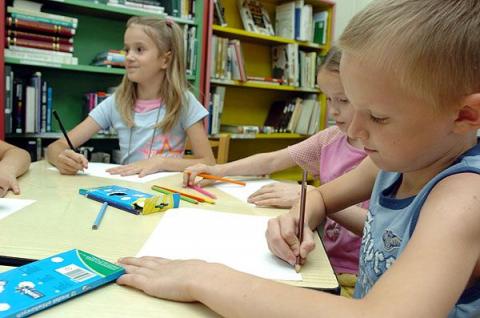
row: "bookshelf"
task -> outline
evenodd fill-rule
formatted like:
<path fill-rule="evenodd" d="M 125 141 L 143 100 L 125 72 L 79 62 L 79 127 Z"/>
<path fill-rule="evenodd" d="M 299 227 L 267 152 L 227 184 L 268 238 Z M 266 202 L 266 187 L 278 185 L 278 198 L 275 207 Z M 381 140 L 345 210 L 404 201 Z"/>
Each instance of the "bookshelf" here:
<path fill-rule="evenodd" d="M 119 84 L 124 73 L 123 68 L 112 68 L 88 65 L 97 53 L 110 49 L 123 49 L 123 36 L 126 22 L 131 16 L 138 15 L 145 16 L 150 15 L 168 16 L 164 13 L 157 14 L 131 8 L 112 6 L 103 1 L 75 0 L 50 0 L 46 1 L 30 0 L 39 3 L 43 3 L 42 12 L 78 18 L 78 25 L 74 39 L 74 56 L 78 58 L 78 65 L 65 64 L 12 57 L 5 57 L 5 38 L 6 30 L 5 23 L 0 23 L 0 90 L 0 97 L 3 106 L 5 99 L 5 66 L 9 67 L 17 74 L 26 74 L 39 71 L 52 88 L 53 92 L 53 106 L 61 115 L 65 127 L 68 131 L 84 119 L 84 94 L 88 92 L 104 91 Z M 205 69 L 203 61 L 206 50 L 204 39 L 206 34 L 204 28 L 204 22 L 208 14 L 208 4 L 204 5 L 202 1 L 194 1 L 195 18 L 190 19 L 175 17 L 169 17 L 181 26 L 196 27 L 195 66 L 193 73 L 187 76 L 193 92 L 201 101 L 204 97 L 205 83 Z M 37 149 L 37 154 L 52 141 L 59 137 L 59 129 L 56 122 L 52 120 L 52 132 L 12 134 L 6 134 L 4 108 L 0 112 L 0 137 L 20 146 L 24 146 L 30 141 L 35 141 Z M 7 7 L 12 5 L 13 0 L 1 1 L 0 8 L 0 18 L 3 22 L 8 15 Z M 115 137 L 102 135 L 98 135 L 91 143 L 108 141 L 111 145 L 116 146 Z"/>
<path fill-rule="evenodd" d="M 272 77 L 272 47 L 285 44 L 297 44 L 300 51 L 315 52 L 319 55 L 325 55 L 331 44 L 335 7 L 335 2 L 326 0 L 305 0 L 305 4 L 312 5 L 313 12 L 328 11 L 326 42 L 322 45 L 313 42 L 299 41 L 289 38 L 245 31 L 238 7 L 237 0 L 220 0 L 224 10 L 224 18 L 226 25 L 213 25 L 210 29 L 209 40 L 214 36 L 240 40 L 244 59 L 246 72 L 248 76 Z M 326 122 L 326 100 L 317 87 L 302 87 L 286 85 L 275 85 L 255 82 L 251 83 L 228 79 L 219 79 L 212 74 L 206 78 L 206 92 L 212 93 L 216 86 L 225 86 L 225 94 L 221 119 L 221 124 L 263 126 L 271 105 L 274 101 L 290 99 L 315 94 L 321 108 L 320 112 L 319 129 L 325 128 Z M 236 160 L 260 152 L 274 151 L 299 142 L 309 136 L 295 133 L 275 133 L 271 134 L 231 134 L 229 160 Z M 276 6 L 292 1 L 278 0 L 262 0 L 261 3 L 268 13 L 275 29 L 275 18 Z M 279 173 L 274 177 L 300 180 L 301 175 L 299 169 L 290 169 L 283 173 Z M 209 63 L 214 63 L 213 58 L 215 52 L 210 51 L 207 69 L 211 70 Z M 215 8 L 211 8 L 211 16 Z M 214 50 L 210 44 L 210 49 Z"/>

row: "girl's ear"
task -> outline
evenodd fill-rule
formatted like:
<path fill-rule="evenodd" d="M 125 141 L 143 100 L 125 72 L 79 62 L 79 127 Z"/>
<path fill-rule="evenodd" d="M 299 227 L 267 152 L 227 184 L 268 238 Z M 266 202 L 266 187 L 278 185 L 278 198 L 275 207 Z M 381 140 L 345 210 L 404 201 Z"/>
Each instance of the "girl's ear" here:
<path fill-rule="evenodd" d="M 455 132 L 460 133 L 464 133 L 469 131 L 476 130 L 480 128 L 480 93 L 475 93 L 465 97 L 462 102 L 462 106 L 458 109 L 455 121 Z"/>
<path fill-rule="evenodd" d="M 169 51 L 165 53 L 160 57 L 161 63 L 161 68 L 165 70 L 168 66 L 170 63 L 172 57 L 172 53 L 173 52 Z"/>

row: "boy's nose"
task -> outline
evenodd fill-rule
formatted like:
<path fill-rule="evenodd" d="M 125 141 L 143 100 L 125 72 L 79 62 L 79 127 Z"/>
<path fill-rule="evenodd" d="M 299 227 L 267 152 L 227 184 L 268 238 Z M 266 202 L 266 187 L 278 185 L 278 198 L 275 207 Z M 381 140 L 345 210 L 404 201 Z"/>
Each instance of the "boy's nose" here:
<path fill-rule="evenodd" d="M 358 112 L 354 112 L 353 116 L 348 129 L 347 133 L 349 137 L 356 139 L 364 140 L 368 139 L 369 135 L 368 132 L 360 115 Z"/>

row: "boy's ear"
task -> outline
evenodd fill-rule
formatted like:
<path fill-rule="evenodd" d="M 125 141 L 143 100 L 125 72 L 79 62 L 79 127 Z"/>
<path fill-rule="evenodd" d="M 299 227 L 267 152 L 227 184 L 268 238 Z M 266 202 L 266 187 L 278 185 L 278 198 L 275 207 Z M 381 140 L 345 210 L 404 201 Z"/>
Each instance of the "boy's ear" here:
<path fill-rule="evenodd" d="M 455 132 L 460 133 L 464 133 L 469 131 L 476 130 L 480 128 L 480 93 L 477 93 L 466 96 L 463 100 L 460 108 L 458 109 L 455 121 Z"/>

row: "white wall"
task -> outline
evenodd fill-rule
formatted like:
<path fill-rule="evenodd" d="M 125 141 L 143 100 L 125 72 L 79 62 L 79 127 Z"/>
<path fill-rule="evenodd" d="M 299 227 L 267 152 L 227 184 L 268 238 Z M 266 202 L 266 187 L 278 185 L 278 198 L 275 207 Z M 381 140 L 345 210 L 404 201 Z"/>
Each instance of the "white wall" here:
<path fill-rule="evenodd" d="M 338 39 L 338 38 L 349 21 L 354 15 L 368 4 L 371 0 L 336 0 L 335 26 L 334 27 L 334 40 Z"/>

